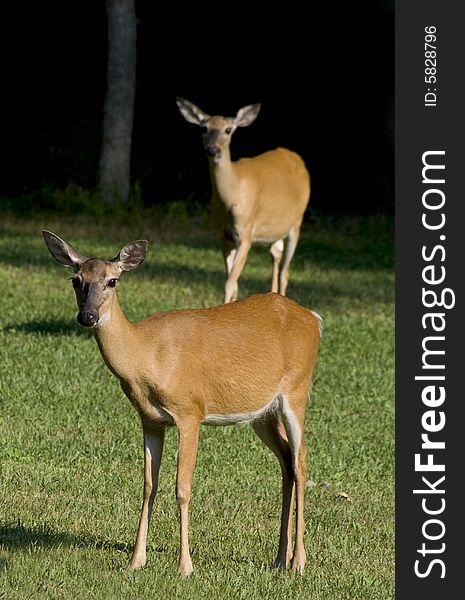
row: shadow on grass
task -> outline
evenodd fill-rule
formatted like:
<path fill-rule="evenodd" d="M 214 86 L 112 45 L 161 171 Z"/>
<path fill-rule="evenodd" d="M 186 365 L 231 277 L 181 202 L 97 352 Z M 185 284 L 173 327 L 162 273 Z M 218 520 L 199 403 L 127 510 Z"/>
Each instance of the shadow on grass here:
<path fill-rule="evenodd" d="M 312 222 L 304 222 L 293 265 L 298 265 L 310 261 L 321 267 L 327 268 L 356 269 L 392 269 L 394 264 L 394 227 L 392 217 L 372 216 L 354 218 L 347 217 L 318 219 Z M 41 235 L 20 234 L 0 227 L 0 236 L 7 241 L 0 248 L 0 263 L 21 267 L 25 265 L 51 269 L 53 262 L 43 242 Z M 180 238 L 175 234 L 170 238 L 168 233 L 164 239 L 150 244 L 147 262 L 155 273 L 157 268 L 157 249 L 160 245 L 172 247 L 174 254 L 177 247 L 218 249 L 218 271 L 223 274 L 223 264 L 219 244 L 208 229 L 203 239 L 192 239 Z M 88 255 L 92 255 L 92 251 L 84 246 L 78 249 Z M 113 257 L 119 249 L 115 243 Z M 193 273 L 198 271 L 193 267 L 189 272 Z M 94 240 L 89 246 L 96 244 Z"/>
<path fill-rule="evenodd" d="M 359 303 L 362 299 L 366 303 L 390 300 L 390 292 L 385 290 L 382 286 L 366 287 L 360 289 L 359 284 L 350 285 L 342 279 L 332 282 L 322 281 L 308 269 L 308 280 L 303 281 L 293 277 L 293 272 L 299 271 L 298 262 L 294 268 L 291 266 L 287 296 L 307 307 L 309 301 L 316 306 L 336 307 L 344 303 L 355 301 Z M 194 270 L 184 266 L 162 264 L 160 265 L 147 265 L 145 271 L 139 274 L 145 281 L 152 280 L 156 291 L 157 281 L 166 286 L 171 282 L 173 286 L 209 286 L 217 291 L 218 304 L 223 303 L 223 292 L 226 278 L 222 270 L 216 270 L 200 268 Z M 239 280 L 239 299 L 243 299 L 253 294 L 270 292 L 271 284 L 271 267 L 268 275 L 253 275 L 247 271 L 247 265 Z M 300 268 L 304 268 L 303 261 L 299 260 Z M 368 271 L 375 273 L 377 269 L 370 270 Z M 129 296 L 124 302 L 130 301 Z"/>
<path fill-rule="evenodd" d="M 20 332 L 29 334 L 50 335 L 58 336 L 69 335 L 88 336 L 89 332 L 79 326 L 75 320 L 36 320 L 24 323 L 6 325 L 3 330 L 7 332 Z"/>
<path fill-rule="evenodd" d="M 3 547 L 14 550 L 17 549 L 25 550 L 29 548 L 40 548 L 44 549 L 51 548 L 57 548 L 63 546 L 103 549 L 107 549 L 130 552 L 132 549 L 132 545 L 119 542 L 105 541 L 93 536 L 78 536 L 63 532 L 57 532 L 53 530 L 45 525 L 34 527 L 27 527 L 20 523 L 8 523 L 0 526 L 0 542 Z"/>
<path fill-rule="evenodd" d="M 339 307 L 351 301 L 382 302 L 390 300 L 388 291 L 375 286 L 350 285 L 340 278 L 332 284 L 313 274 L 314 270 L 327 271 L 334 269 L 339 272 L 392 272 L 394 265 L 394 250 L 393 219 L 380 217 L 355 218 L 327 218 L 305 223 L 297 250 L 291 266 L 290 281 L 288 295 L 302 304 L 318 308 Z M 218 297 L 217 305 L 222 302 L 225 279 L 223 262 L 217 242 L 212 238 L 194 241 L 173 236 L 174 238 L 161 242 L 164 251 L 157 253 L 157 243 L 151 245 L 146 262 L 129 277 L 135 281 L 151 281 L 155 293 L 159 284 L 175 287 L 210 286 Z M 39 234 L 36 239 L 30 235 L 12 233 L 5 228 L 1 231 L 7 238 L 6 243 L 0 245 L 0 265 L 22 266 L 59 271 L 61 267 L 52 260 Z M 14 329 L 33 334 L 66 335 L 87 335 L 71 321 L 35 321 L 17 326 L 12 323 L 7 329 Z M 268 273 L 257 275 L 249 273 L 247 266 L 239 281 L 241 299 L 251 294 L 268 292 L 270 288 L 271 268 L 270 263 Z M 202 265 L 193 263 L 188 253 L 194 248 L 212 248 L 218 253 L 215 260 L 210 255 L 202 260 Z M 266 251 L 262 248 L 253 248 L 250 257 Z M 292 274 L 305 271 L 305 277 L 298 280 Z M 89 246 L 96 248 L 96 241 L 93 237 Z M 81 251 L 91 253 L 84 245 Z M 262 256 L 254 264 L 262 264 Z M 113 255 L 118 249 L 116 244 Z"/>

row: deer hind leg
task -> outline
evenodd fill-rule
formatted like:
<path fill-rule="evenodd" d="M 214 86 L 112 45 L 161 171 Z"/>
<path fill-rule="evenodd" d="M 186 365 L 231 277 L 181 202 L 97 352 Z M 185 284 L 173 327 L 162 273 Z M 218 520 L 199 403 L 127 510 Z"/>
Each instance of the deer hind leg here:
<path fill-rule="evenodd" d="M 148 431 L 144 429 L 144 495 L 135 545 L 128 569 L 132 570 L 143 567 L 146 562 L 146 555 L 147 537 L 154 501 L 158 486 L 159 471 L 164 443 L 164 438 L 165 430 L 163 428 Z"/>
<path fill-rule="evenodd" d="M 302 573 L 306 562 L 306 555 L 304 545 L 304 501 L 305 483 L 307 472 L 307 449 L 304 440 L 304 423 L 305 409 L 307 398 L 307 390 L 302 391 L 302 402 L 296 402 L 294 406 L 284 394 L 281 400 L 281 415 L 292 455 L 292 462 L 295 479 L 296 509 L 296 533 L 291 568 L 299 573 Z"/>
<path fill-rule="evenodd" d="M 188 511 L 190 499 L 192 479 L 195 466 L 198 446 L 200 421 L 192 419 L 178 425 L 179 433 L 179 439 L 176 488 L 176 495 L 180 511 L 180 553 L 178 567 L 178 572 L 182 577 L 186 577 L 190 576 L 193 570 L 189 548 L 188 533 Z"/>
<path fill-rule="evenodd" d="M 288 235 L 285 247 L 283 261 L 281 266 L 280 277 L 280 288 L 279 290 L 282 295 L 285 296 L 288 283 L 289 271 L 290 264 L 295 252 L 297 244 L 299 239 L 300 233 L 300 223 L 291 229 Z"/>
<path fill-rule="evenodd" d="M 279 267 L 283 252 L 284 247 L 284 243 L 282 239 L 280 239 L 273 243 L 270 248 L 270 252 L 272 257 L 273 262 L 272 269 L 272 283 L 271 292 L 278 292 L 278 281 Z"/>
<path fill-rule="evenodd" d="M 280 532 L 278 551 L 276 559 L 272 562 L 272 568 L 277 569 L 285 569 L 289 563 L 292 552 L 291 548 L 292 544 L 292 511 L 294 492 L 294 483 L 295 477 L 293 466 L 292 453 L 282 425 L 276 416 L 264 420 L 258 420 L 252 423 L 253 429 L 262 440 L 273 452 L 279 460 L 282 472 L 282 506 Z"/>

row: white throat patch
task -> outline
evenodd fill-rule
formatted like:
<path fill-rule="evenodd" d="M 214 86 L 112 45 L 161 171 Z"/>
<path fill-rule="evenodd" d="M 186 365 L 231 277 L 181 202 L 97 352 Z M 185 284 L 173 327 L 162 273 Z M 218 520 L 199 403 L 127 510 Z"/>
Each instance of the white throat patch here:
<path fill-rule="evenodd" d="M 96 327 L 101 327 L 105 325 L 109 322 L 110 318 L 108 311 L 101 316 L 96 324 Z"/>

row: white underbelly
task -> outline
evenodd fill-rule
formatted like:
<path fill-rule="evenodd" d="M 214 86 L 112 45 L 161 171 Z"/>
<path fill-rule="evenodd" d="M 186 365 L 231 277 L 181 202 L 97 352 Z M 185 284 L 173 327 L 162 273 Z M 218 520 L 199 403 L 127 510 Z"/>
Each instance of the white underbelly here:
<path fill-rule="evenodd" d="M 221 413 L 208 414 L 203 420 L 202 423 L 208 425 L 215 425 L 219 426 L 240 424 L 252 422 L 252 421 L 263 418 L 268 415 L 276 413 L 279 407 L 279 396 L 276 396 L 266 405 L 260 409 L 252 412 L 230 413 L 225 414 Z"/>

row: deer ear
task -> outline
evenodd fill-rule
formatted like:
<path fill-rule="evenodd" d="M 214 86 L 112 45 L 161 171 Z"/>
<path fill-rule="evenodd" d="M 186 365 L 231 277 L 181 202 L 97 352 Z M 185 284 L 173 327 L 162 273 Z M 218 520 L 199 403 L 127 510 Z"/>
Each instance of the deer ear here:
<path fill-rule="evenodd" d="M 52 256 L 61 264 L 67 267 L 72 267 L 75 271 L 79 271 L 80 266 L 88 259 L 83 256 L 69 244 L 53 233 L 44 229 L 42 232 L 46 245 Z"/>
<path fill-rule="evenodd" d="M 179 109 L 182 115 L 188 122 L 201 126 L 211 117 L 202 111 L 202 110 L 192 103 L 182 98 L 178 97 L 176 100 Z"/>
<path fill-rule="evenodd" d="M 244 127 L 249 125 L 254 122 L 257 117 L 261 107 L 261 104 L 257 103 L 259 104 L 248 105 L 240 109 L 237 114 L 235 118 L 235 125 L 240 127 Z"/>
<path fill-rule="evenodd" d="M 116 258 L 114 258 L 112 262 L 116 262 L 123 271 L 128 271 L 135 268 L 143 262 L 146 256 L 148 243 L 147 240 L 137 240 L 125 245 L 121 250 Z"/>

